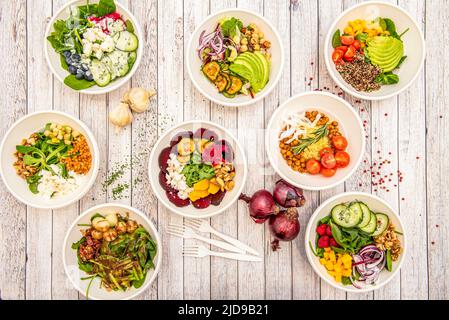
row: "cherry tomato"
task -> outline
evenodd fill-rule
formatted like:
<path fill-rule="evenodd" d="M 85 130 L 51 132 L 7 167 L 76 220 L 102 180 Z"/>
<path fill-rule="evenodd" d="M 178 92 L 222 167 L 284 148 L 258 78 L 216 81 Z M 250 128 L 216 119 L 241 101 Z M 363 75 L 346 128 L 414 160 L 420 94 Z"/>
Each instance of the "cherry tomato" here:
<path fill-rule="evenodd" d="M 330 153 L 328 154 L 333 154 L 334 152 L 332 148 L 323 148 L 320 152 L 320 157 L 323 157 L 324 155 Z"/>
<path fill-rule="evenodd" d="M 361 47 L 361 42 L 358 40 L 354 40 L 353 44 L 352 45 L 356 48 L 354 49 L 359 50 Z"/>
<path fill-rule="evenodd" d="M 327 177 L 331 177 L 335 175 L 336 171 L 336 169 L 325 168 L 321 168 L 321 169 L 320 173 L 324 176 Z"/>
<path fill-rule="evenodd" d="M 349 49 L 348 48 L 347 46 L 339 46 L 335 48 L 335 50 L 339 50 L 343 52 L 343 53 L 347 53 L 345 52 Z"/>
<path fill-rule="evenodd" d="M 315 159 L 311 159 L 306 162 L 306 168 L 307 172 L 313 175 L 318 174 L 320 171 L 321 167 L 320 163 L 316 160 Z"/>
<path fill-rule="evenodd" d="M 344 55 L 344 52 L 340 50 L 334 50 L 333 54 L 332 55 L 332 59 L 335 64 L 337 64 L 342 63 L 342 59 Z"/>
<path fill-rule="evenodd" d="M 356 52 L 357 51 L 353 45 L 350 45 L 348 48 L 348 49 L 344 55 L 344 60 L 349 62 L 353 60 Z"/>
<path fill-rule="evenodd" d="M 345 150 L 348 144 L 347 140 L 345 137 L 341 136 L 334 136 L 332 139 L 332 143 L 334 147 L 338 150 Z"/>
<path fill-rule="evenodd" d="M 340 39 L 343 45 L 349 46 L 349 45 L 353 44 L 354 40 L 354 37 L 349 35 L 347 36 L 341 36 Z"/>
<path fill-rule="evenodd" d="M 324 154 L 321 158 L 321 165 L 326 168 L 329 169 L 331 169 L 335 167 L 337 163 L 335 158 L 333 154 L 327 153 L 328 154 Z"/>
<path fill-rule="evenodd" d="M 350 162 L 350 157 L 348 153 L 343 151 L 337 151 L 335 154 L 335 158 L 337 167 L 339 168 L 343 168 L 347 166 Z"/>

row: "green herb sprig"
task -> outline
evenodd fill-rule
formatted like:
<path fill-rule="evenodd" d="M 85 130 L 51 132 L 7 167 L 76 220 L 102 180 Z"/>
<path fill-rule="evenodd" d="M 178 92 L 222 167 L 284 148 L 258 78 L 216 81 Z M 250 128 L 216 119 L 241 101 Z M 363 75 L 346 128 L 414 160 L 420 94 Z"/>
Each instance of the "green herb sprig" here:
<path fill-rule="evenodd" d="M 317 129 L 312 133 L 313 137 L 302 139 L 300 140 L 300 144 L 296 146 L 292 147 L 292 149 L 295 154 L 299 154 L 305 150 L 305 149 L 313 144 L 317 143 L 319 140 L 328 135 L 328 124 L 325 124 Z"/>

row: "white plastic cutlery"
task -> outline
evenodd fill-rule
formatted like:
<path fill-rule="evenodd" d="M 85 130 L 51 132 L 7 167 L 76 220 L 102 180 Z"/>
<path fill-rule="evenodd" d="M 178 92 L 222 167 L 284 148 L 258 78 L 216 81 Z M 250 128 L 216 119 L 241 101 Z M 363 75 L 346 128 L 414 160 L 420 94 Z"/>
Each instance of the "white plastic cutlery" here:
<path fill-rule="evenodd" d="M 244 254 L 234 253 L 218 252 L 209 250 L 209 249 L 202 245 L 195 246 L 183 246 L 183 256 L 195 257 L 200 258 L 208 256 L 213 256 L 242 261 L 246 261 L 261 262 L 263 258 L 255 256 Z"/>
<path fill-rule="evenodd" d="M 246 252 L 259 256 L 259 253 L 255 250 L 247 245 L 238 240 L 226 235 L 219 232 L 212 227 L 207 220 L 191 219 L 186 219 L 184 224 L 200 232 L 210 233 L 243 250 Z"/>
<path fill-rule="evenodd" d="M 168 225 L 167 229 L 167 233 L 176 236 L 188 239 L 190 238 L 199 240 L 220 248 L 233 252 L 241 253 L 245 253 L 245 250 L 236 247 L 232 245 L 225 242 L 204 237 L 196 233 L 189 227 L 181 225 Z"/>

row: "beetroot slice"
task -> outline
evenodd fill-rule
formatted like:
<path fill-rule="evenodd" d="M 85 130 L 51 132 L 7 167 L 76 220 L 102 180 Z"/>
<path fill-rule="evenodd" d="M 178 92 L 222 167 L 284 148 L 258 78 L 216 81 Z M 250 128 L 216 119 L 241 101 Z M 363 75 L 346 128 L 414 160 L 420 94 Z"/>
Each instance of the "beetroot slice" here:
<path fill-rule="evenodd" d="M 171 187 L 168 183 L 166 178 L 166 174 L 162 171 L 160 171 L 159 174 L 159 182 L 161 186 L 165 191 L 169 191 L 171 188 Z"/>
<path fill-rule="evenodd" d="M 208 197 L 202 198 L 197 200 L 192 203 L 195 208 L 200 209 L 204 209 L 208 207 L 211 203 L 211 195 L 206 196 Z"/>
<path fill-rule="evenodd" d="M 167 163 L 170 157 L 171 149 L 170 147 L 167 147 L 163 149 L 159 155 L 158 161 L 159 167 L 164 173 L 167 173 L 167 168 L 168 164 Z"/>
<path fill-rule="evenodd" d="M 182 131 L 184 132 L 180 132 L 173 136 L 170 142 L 170 147 L 172 147 L 181 141 L 181 139 L 186 138 L 192 138 L 193 136 L 193 132 L 191 131 Z"/>
<path fill-rule="evenodd" d="M 213 131 L 209 129 L 203 128 L 198 128 L 193 135 L 194 138 L 200 139 L 204 139 L 208 140 L 215 141 L 218 139 L 218 135 Z"/>
<path fill-rule="evenodd" d="M 167 197 L 169 200 L 171 202 L 178 207 L 182 207 L 186 206 L 190 204 L 190 200 L 188 199 L 183 199 L 179 198 L 177 190 L 171 188 L 167 191 L 166 192 Z"/>
<path fill-rule="evenodd" d="M 209 196 L 211 196 L 211 204 L 215 206 L 219 206 L 221 203 L 226 193 L 226 191 L 221 191 L 221 190 L 216 193 Z"/>

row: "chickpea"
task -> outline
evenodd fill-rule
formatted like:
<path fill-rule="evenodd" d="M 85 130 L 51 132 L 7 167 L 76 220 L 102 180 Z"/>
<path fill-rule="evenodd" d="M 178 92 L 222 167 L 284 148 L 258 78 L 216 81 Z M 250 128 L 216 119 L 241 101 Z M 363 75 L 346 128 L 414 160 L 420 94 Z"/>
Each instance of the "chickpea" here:
<path fill-rule="evenodd" d="M 250 42 L 252 45 L 256 45 L 257 43 L 257 39 L 252 38 L 251 37 Z"/>
<path fill-rule="evenodd" d="M 244 52 L 248 51 L 248 46 L 247 45 L 243 45 L 241 46 L 240 47 L 240 52 Z"/>
<path fill-rule="evenodd" d="M 259 38 L 264 38 L 264 33 L 263 32 L 259 32 L 258 34 Z"/>
<path fill-rule="evenodd" d="M 248 39 L 245 37 L 243 37 L 240 42 L 242 45 L 247 45 L 248 43 Z"/>
<path fill-rule="evenodd" d="M 271 46 L 271 42 L 269 41 L 265 41 L 264 40 L 263 45 L 265 48 L 270 48 Z"/>
<path fill-rule="evenodd" d="M 257 33 L 253 33 L 252 35 L 252 39 L 255 39 L 257 42 L 259 39 L 259 35 Z"/>

